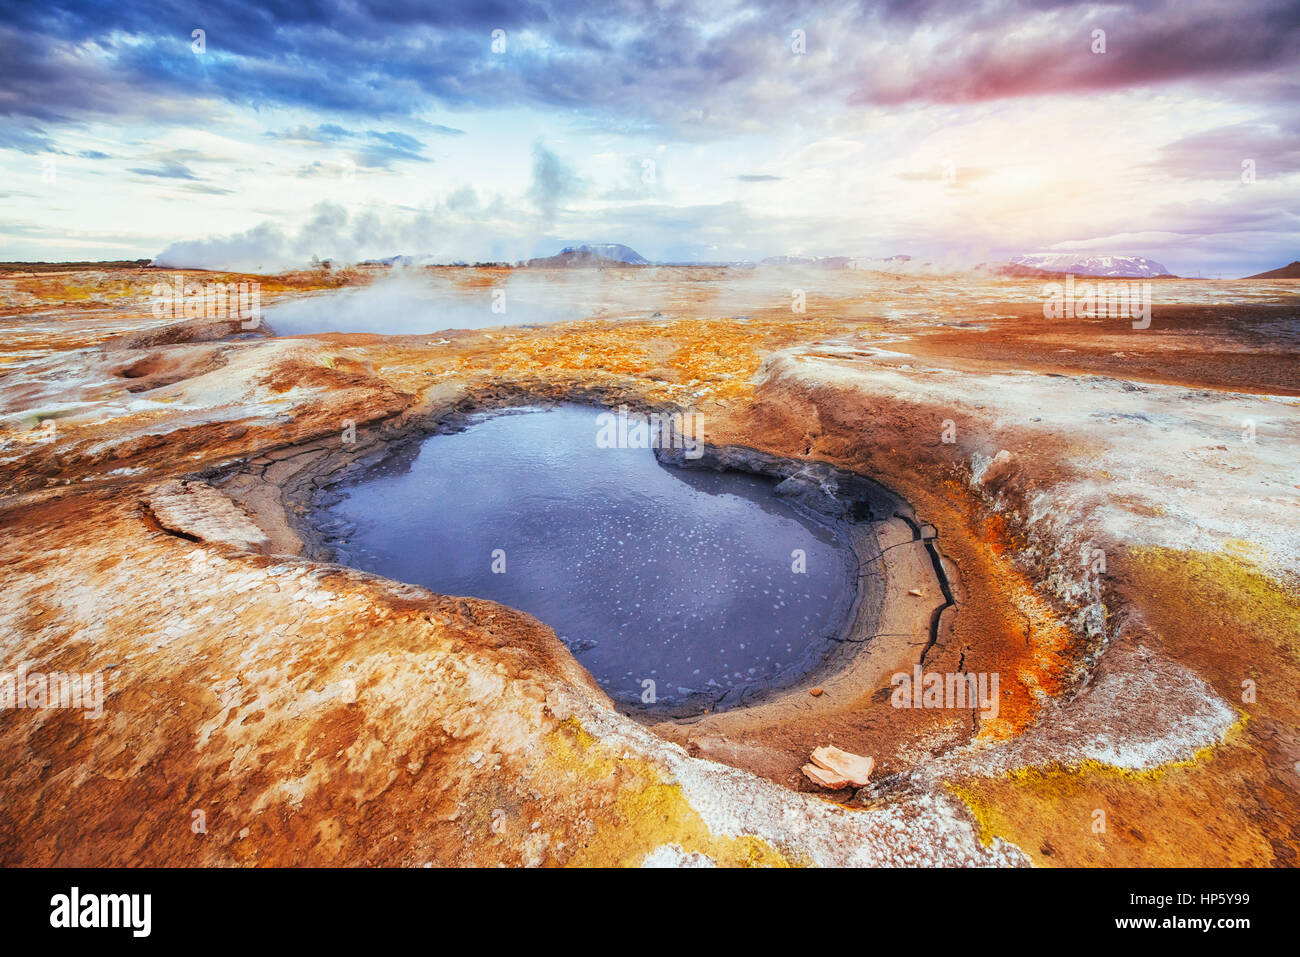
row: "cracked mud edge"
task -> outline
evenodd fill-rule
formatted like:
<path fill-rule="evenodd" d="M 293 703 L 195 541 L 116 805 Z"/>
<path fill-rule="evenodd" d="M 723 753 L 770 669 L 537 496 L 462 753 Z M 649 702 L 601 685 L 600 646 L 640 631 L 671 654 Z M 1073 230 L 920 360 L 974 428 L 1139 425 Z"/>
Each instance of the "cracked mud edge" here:
<path fill-rule="evenodd" d="M 314 514 L 338 488 L 391 457 L 411 450 L 429 436 L 459 433 L 485 417 L 570 403 L 609 408 L 623 403 L 638 412 L 677 412 L 676 408 L 651 405 L 617 390 L 579 389 L 557 394 L 520 389 L 499 391 L 489 396 L 461 395 L 433 409 L 413 410 L 357 427 L 356 442 L 344 446 L 339 436 L 268 450 L 240 464 L 202 471 L 195 476 L 216 486 L 244 507 L 279 547 L 275 549 L 321 563 L 339 564 L 326 534 L 313 521 Z M 836 633 L 825 638 L 824 657 L 798 679 L 782 686 L 740 690 L 735 704 L 723 704 L 723 712 L 796 701 L 808 708 L 808 688 L 846 671 L 869 651 L 885 600 L 890 561 L 875 532 L 879 523 L 895 519 L 905 521 L 930 554 L 944 600 L 932 611 L 928 634 L 916 636 L 929 648 L 936 642 L 942 612 L 956 604 L 934 538 L 924 541 L 919 530 L 924 526 L 904 499 L 874 479 L 827 463 L 782 457 L 741 445 L 714 446 L 703 443 L 703 456 L 689 460 L 681 449 L 655 449 L 656 459 L 665 466 L 747 473 L 779 480 L 773 492 L 798 512 L 834 532 L 857 563 L 852 592 Z M 659 722 L 690 723 L 717 711 L 723 696 L 701 695 L 673 708 L 646 709 L 623 703 L 619 711 L 647 725 Z"/>
<path fill-rule="evenodd" d="M 957 605 L 942 557 L 937 547 L 938 529 L 928 523 L 919 523 L 914 516 L 901 512 L 895 512 L 895 517 L 905 522 L 912 529 L 914 540 L 923 544 L 929 556 L 945 602 L 934 609 L 931 619 L 929 640 L 920 655 L 920 663 L 924 664 L 927 655 L 937 645 L 943 612 Z M 928 527 L 934 530 L 931 536 L 925 538 L 923 530 Z M 959 671 L 964 663 L 965 654 L 963 651 Z"/>

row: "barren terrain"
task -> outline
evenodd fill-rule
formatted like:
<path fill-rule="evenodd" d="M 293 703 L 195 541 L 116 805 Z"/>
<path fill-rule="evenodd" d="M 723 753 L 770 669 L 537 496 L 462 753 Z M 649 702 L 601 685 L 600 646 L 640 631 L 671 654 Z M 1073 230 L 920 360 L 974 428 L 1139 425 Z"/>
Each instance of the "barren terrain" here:
<path fill-rule="evenodd" d="M 281 338 L 225 321 L 155 319 L 148 294 L 169 271 L 129 267 L 0 275 L 0 562 L 0 668 L 105 674 L 104 717 L 67 710 L 9 710 L 0 715 L 0 862 L 12 865 L 504 864 L 1295 865 L 1300 847 L 1300 377 L 1298 281 L 1154 281 L 1150 329 L 1114 319 L 1044 319 L 1040 281 L 797 270 L 660 267 L 589 270 L 430 269 L 419 275 L 488 313 L 492 290 L 547 299 L 564 321 L 395 336 L 354 333 Z M 867 474 L 907 501 L 912 513 L 878 527 L 890 627 L 849 648 L 814 681 L 754 707 L 677 720 L 618 713 L 545 624 L 489 601 L 440 595 L 331 564 L 304 541 L 306 497 L 357 454 L 477 409 L 552 399 L 699 411 L 712 450 L 748 450 Z M 926 671 L 1000 675 L 997 717 L 969 710 L 892 708 L 890 676 L 922 664 Z M 385 309 L 383 270 L 260 277 L 264 306 L 355 286 Z M 813 748 L 829 744 L 876 759 L 875 784 L 857 791 L 821 791 L 799 772 Z M 931 537 L 954 598 L 949 607 L 921 539 Z M 806 312 L 792 312 L 792 289 L 806 293 Z"/>

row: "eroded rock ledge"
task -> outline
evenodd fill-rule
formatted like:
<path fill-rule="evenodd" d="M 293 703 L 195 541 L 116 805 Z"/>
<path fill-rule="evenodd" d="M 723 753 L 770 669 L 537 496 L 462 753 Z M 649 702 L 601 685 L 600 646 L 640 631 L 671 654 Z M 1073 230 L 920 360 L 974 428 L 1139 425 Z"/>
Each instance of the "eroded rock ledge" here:
<path fill-rule="evenodd" d="M 157 487 L 146 494 L 145 508 L 164 530 L 190 540 L 230 545 L 237 548 L 265 554 L 271 550 L 272 541 L 242 508 L 211 485 L 200 481 L 179 481 L 173 480 Z"/>

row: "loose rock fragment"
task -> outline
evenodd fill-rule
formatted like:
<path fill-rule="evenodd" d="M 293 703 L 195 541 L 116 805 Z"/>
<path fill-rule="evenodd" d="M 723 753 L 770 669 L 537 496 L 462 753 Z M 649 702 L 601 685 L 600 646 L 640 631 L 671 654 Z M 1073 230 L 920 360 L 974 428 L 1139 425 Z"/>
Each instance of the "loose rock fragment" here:
<path fill-rule="evenodd" d="M 824 746 L 813 750 L 811 757 L 812 762 L 819 767 L 828 771 L 857 787 L 863 787 L 867 785 L 874 766 L 874 759 L 844 751 L 833 746 Z"/>
<path fill-rule="evenodd" d="M 829 789 L 839 790 L 850 786 L 850 782 L 845 778 L 823 768 L 818 767 L 812 764 L 805 764 L 802 768 L 803 773 L 816 784 Z"/>

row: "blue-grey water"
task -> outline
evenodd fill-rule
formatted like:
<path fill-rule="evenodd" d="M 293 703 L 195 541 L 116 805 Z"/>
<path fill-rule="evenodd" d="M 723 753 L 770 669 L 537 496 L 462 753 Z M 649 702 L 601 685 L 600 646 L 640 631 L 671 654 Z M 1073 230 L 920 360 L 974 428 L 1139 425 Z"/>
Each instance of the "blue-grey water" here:
<path fill-rule="evenodd" d="M 802 516 L 772 493 L 773 481 L 751 475 L 661 467 L 651 450 L 597 448 L 598 410 L 580 405 L 487 416 L 460 433 L 433 436 L 392 455 L 323 502 L 314 519 L 341 562 L 446 594 L 488 598 L 528 612 L 551 626 L 612 699 L 629 704 L 734 706 L 753 692 L 792 682 L 821 662 L 854 597 L 850 553 L 834 532 Z M 806 571 L 795 571 L 799 549 Z"/>

